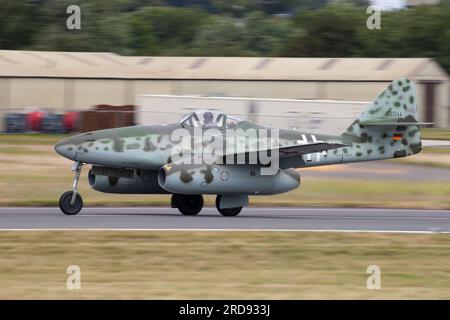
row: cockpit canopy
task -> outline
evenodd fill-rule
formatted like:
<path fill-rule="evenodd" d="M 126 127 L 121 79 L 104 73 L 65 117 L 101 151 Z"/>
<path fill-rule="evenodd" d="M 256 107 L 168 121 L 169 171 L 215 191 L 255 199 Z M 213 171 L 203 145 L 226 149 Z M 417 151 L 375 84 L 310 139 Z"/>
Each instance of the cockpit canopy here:
<path fill-rule="evenodd" d="M 180 124 L 185 127 L 186 126 L 206 128 L 214 128 L 225 129 L 232 128 L 236 127 L 238 123 L 243 120 L 234 117 L 228 116 L 223 113 L 211 110 L 197 110 L 199 111 L 192 112 L 187 115 L 180 120 Z"/>

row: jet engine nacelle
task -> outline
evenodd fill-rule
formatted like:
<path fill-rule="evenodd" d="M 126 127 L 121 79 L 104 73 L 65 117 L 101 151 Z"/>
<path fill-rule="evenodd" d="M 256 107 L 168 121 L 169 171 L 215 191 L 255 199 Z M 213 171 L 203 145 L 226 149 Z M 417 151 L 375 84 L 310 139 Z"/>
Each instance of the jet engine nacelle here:
<path fill-rule="evenodd" d="M 265 195 L 276 194 L 289 191 L 298 187 L 300 183 L 300 176 L 298 172 L 292 169 L 280 170 L 274 175 L 261 175 L 261 169 L 259 166 L 241 165 L 214 165 L 210 166 L 200 165 L 188 165 L 168 164 L 161 168 L 158 175 L 158 181 L 160 186 L 164 189 L 172 193 L 187 194 L 232 194 Z"/>
<path fill-rule="evenodd" d="M 94 167 L 89 171 L 88 178 L 90 186 L 95 190 L 107 193 L 130 194 L 167 194 L 168 192 L 159 186 L 157 179 L 158 173 L 157 171 L 136 171 L 131 177 L 125 174 L 121 174 L 119 170 L 125 170 L 123 169 L 119 169 L 103 167 Z M 111 175 L 104 175 L 109 174 Z"/>

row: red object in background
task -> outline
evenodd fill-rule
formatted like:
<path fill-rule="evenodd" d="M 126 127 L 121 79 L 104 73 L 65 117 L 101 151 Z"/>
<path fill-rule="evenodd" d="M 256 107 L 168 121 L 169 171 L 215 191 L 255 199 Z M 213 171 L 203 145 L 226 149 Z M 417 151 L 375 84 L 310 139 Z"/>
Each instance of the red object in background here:
<path fill-rule="evenodd" d="M 66 130 L 70 132 L 75 131 L 78 117 L 78 112 L 67 112 L 64 116 L 63 121 L 63 125 Z"/>
<path fill-rule="evenodd" d="M 32 131 L 40 131 L 42 122 L 42 117 L 43 119 L 44 113 L 41 111 L 32 111 L 26 114 L 26 121 L 28 129 Z"/>

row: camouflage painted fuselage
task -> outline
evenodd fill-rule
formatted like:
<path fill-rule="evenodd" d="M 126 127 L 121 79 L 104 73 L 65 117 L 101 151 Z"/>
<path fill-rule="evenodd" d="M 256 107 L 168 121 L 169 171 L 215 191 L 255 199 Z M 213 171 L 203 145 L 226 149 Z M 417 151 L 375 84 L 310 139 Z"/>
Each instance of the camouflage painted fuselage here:
<path fill-rule="evenodd" d="M 321 142 L 340 143 L 347 146 L 336 149 L 298 156 L 289 156 L 280 158 L 280 168 L 298 168 L 334 164 L 385 159 L 408 156 L 417 153 L 421 150 L 420 130 L 416 125 L 384 127 L 363 126 L 357 119 L 343 135 L 335 136 L 308 133 L 290 130 L 279 130 L 279 148 L 290 147 L 305 143 Z M 174 144 L 171 140 L 172 131 L 182 127 L 178 124 L 166 125 L 140 126 L 101 130 L 77 135 L 65 139 L 57 144 L 56 148 L 59 153 L 72 160 L 101 166 L 120 167 L 149 170 L 158 170 L 166 164 L 171 163 L 171 155 Z M 395 132 L 404 132 L 403 137 L 397 141 L 395 136 Z M 240 127 L 253 127 L 251 123 L 243 122 Z"/>

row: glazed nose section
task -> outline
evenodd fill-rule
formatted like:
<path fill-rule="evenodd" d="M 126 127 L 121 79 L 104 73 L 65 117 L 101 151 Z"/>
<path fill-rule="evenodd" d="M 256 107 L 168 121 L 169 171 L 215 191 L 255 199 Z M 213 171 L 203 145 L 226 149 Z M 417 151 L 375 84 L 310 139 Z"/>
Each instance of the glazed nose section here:
<path fill-rule="evenodd" d="M 55 151 L 59 154 L 69 159 L 73 160 L 75 156 L 75 153 L 72 140 L 71 138 L 67 138 L 62 140 L 55 145 Z"/>

